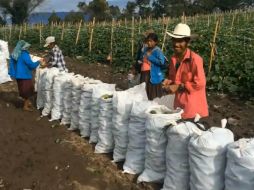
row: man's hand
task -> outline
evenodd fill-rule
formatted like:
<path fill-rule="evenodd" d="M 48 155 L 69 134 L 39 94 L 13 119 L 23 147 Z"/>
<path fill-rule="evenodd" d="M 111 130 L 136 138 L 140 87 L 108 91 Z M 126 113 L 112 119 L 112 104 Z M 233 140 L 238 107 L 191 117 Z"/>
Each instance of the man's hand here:
<path fill-rule="evenodd" d="M 173 80 L 165 79 L 162 84 L 163 86 L 167 86 L 171 84 L 173 82 L 171 81 Z"/>
<path fill-rule="evenodd" d="M 43 58 L 39 60 L 40 64 L 40 68 L 44 68 L 48 66 L 47 65 L 44 59 L 45 58 Z"/>

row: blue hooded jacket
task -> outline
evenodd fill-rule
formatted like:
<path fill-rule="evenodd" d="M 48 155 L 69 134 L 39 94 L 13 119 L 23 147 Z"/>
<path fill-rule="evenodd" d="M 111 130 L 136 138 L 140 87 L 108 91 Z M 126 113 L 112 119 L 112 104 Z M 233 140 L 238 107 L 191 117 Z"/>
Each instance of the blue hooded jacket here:
<path fill-rule="evenodd" d="M 40 62 L 39 61 L 35 62 L 32 61 L 30 55 L 28 51 L 24 50 L 23 49 L 20 55 L 17 60 L 17 62 L 11 55 L 10 58 L 9 74 L 12 78 L 19 79 L 32 79 L 32 70 L 33 70 L 38 66 Z"/>
<path fill-rule="evenodd" d="M 164 78 L 164 75 L 162 71 L 162 67 L 164 66 L 166 61 L 163 53 L 160 48 L 156 46 L 152 51 L 151 55 L 148 56 L 148 60 L 151 62 L 150 77 L 150 82 L 153 84 L 158 84 L 162 82 Z M 146 48 L 145 48 L 143 56 L 145 56 L 148 49 Z"/>

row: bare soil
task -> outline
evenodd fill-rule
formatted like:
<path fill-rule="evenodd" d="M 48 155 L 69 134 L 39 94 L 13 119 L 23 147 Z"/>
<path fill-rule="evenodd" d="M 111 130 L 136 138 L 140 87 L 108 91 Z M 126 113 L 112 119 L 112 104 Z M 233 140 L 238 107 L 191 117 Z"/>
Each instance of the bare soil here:
<path fill-rule="evenodd" d="M 39 118 L 40 112 L 35 110 L 34 112 L 26 112 L 22 111 L 22 101 L 18 96 L 16 84 L 14 81 L 0 85 L 0 189 L 13 190 L 27 189 L 38 190 L 136 190 L 145 189 L 158 190 L 162 186 L 155 184 L 136 184 L 136 180 L 137 176 L 122 174 L 122 163 L 118 164 L 111 163 L 112 154 L 94 154 L 94 145 L 89 144 L 87 139 L 81 138 L 77 132 L 69 132 L 65 126 L 60 126 L 58 122 L 53 123 L 48 121 L 49 118 Z M 230 121 L 228 128 L 234 132 L 236 140 L 243 137 L 254 137 L 254 119 L 253 121 L 254 107 L 252 102 L 247 102 L 221 94 L 217 94 L 209 92 L 208 97 L 210 117 L 206 119 L 207 125 L 212 126 L 220 126 L 220 119 L 227 117 Z M 70 71 L 98 79 L 110 83 L 116 83 L 118 88 L 125 89 L 127 88 L 126 74 L 118 73 L 114 73 L 109 65 L 97 64 L 85 64 L 74 59 L 66 58 L 67 66 Z"/>

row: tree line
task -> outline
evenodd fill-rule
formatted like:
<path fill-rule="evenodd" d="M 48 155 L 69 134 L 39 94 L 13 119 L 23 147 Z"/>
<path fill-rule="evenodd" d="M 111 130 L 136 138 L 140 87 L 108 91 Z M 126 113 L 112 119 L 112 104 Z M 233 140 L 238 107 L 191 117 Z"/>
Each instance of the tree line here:
<path fill-rule="evenodd" d="M 254 5 L 254 0 L 138 0 L 128 1 L 126 5 L 122 10 L 117 6 L 111 5 L 105 0 L 93 0 L 88 3 L 84 1 L 79 2 L 77 6 L 79 10 L 78 12 L 71 11 L 65 18 L 64 21 L 71 22 L 78 22 L 83 19 L 85 14 L 89 20 L 95 17 L 97 21 L 107 20 L 111 20 L 112 18 L 119 19 L 137 17 L 145 18 L 150 16 L 151 17 L 157 18 L 165 16 L 177 17 L 183 14 L 188 15 L 202 14 L 209 13 L 216 11 L 225 11 L 249 7 Z M 0 24 L 4 24 L 7 16 L 10 16 L 13 24 L 21 24 L 27 21 L 28 17 L 34 10 L 37 7 L 46 0 L 0 0 L 0 8 L 2 15 L 0 18 Z M 49 22 L 58 22 L 62 21 L 60 17 L 59 18 L 55 12 L 53 12 L 49 19 Z"/>

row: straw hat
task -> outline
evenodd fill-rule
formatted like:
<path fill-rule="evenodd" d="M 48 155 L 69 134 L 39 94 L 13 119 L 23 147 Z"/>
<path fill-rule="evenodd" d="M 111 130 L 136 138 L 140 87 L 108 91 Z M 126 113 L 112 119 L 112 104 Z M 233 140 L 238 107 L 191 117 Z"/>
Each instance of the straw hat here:
<path fill-rule="evenodd" d="M 168 35 L 174 38 L 191 38 L 192 36 L 191 37 L 191 32 L 190 27 L 186 24 L 180 23 L 178 24 L 177 24 L 173 32 L 174 33 L 167 32 Z"/>
<path fill-rule="evenodd" d="M 56 42 L 55 41 L 55 37 L 54 36 L 50 36 L 46 38 L 44 47 L 48 47 L 50 43 Z"/>

